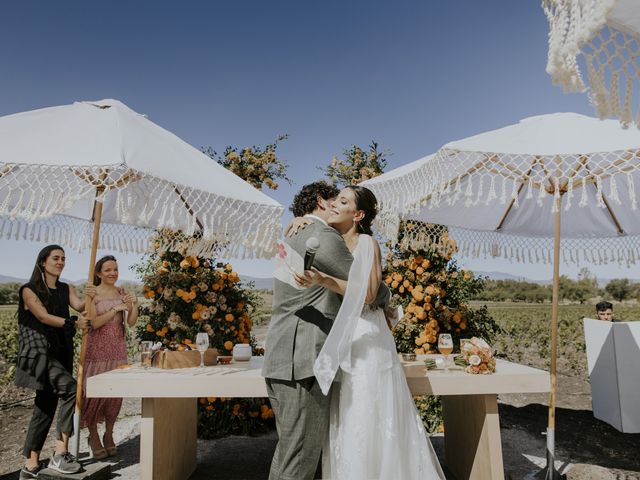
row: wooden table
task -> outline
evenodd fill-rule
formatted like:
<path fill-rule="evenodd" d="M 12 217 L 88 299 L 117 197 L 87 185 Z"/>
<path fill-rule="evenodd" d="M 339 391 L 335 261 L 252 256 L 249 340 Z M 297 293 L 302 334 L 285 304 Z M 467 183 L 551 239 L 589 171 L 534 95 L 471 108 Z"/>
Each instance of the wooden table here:
<path fill-rule="evenodd" d="M 232 364 L 212 367 L 168 370 L 134 368 L 111 371 L 87 379 L 87 396 L 92 397 L 113 397 L 142 398 L 140 469 L 141 478 L 159 480 L 168 479 L 185 480 L 192 474 L 196 466 L 197 397 L 267 397 L 265 382 L 258 368 L 250 368 L 249 361 Z M 501 393 L 549 392 L 550 386 L 548 372 L 504 361 L 497 360 L 497 373 L 490 375 L 472 375 L 463 373 L 459 368 L 446 373 L 441 370 L 426 371 L 421 361 L 403 363 L 411 393 L 441 395 L 443 399 L 446 461 L 448 467 L 458 479 L 499 480 L 504 479 L 497 401 L 497 395 Z"/>

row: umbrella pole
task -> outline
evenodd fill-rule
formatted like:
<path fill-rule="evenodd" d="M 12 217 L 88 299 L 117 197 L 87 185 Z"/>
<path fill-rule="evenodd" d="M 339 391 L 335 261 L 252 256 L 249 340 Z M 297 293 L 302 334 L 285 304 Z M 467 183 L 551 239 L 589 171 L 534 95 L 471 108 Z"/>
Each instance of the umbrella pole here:
<path fill-rule="evenodd" d="M 74 416 L 74 432 L 72 437 L 70 449 L 72 454 L 77 457 L 79 452 L 80 416 L 82 407 L 84 392 L 84 365 L 86 354 L 87 334 L 88 330 L 84 330 L 82 336 L 79 361 L 77 372 L 77 381 L 76 404 Z M 100 229 L 101 218 L 103 203 L 94 200 L 94 212 L 93 217 L 94 225 L 89 266 L 88 280 L 88 284 L 93 284 L 94 272 Z M 95 305 L 93 299 L 85 296 L 85 312 L 90 317 L 95 316 Z M 102 191 L 99 187 L 96 196 L 101 195 Z"/>
<path fill-rule="evenodd" d="M 548 420 L 548 424 L 546 436 L 547 446 L 546 457 L 547 463 L 544 475 L 545 480 L 553 480 L 566 478 L 555 470 L 555 414 L 557 387 L 557 337 L 558 315 L 559 293 L 559 274 L 561 219 L 561 202 L 558 200 L 554 220 L 554 252 L 553 275 L 552 306 L 551 316 L 550 361 L 550 387 Z"/>

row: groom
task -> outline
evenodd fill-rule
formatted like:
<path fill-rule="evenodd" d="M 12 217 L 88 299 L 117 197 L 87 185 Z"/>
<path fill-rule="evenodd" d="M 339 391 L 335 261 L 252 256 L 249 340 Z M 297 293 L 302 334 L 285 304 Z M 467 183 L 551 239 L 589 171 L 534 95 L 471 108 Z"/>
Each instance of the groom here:
<path fill-rule="evenodd" d="M 277 431 L 279 439 L 272 462 L 269 480 L 310 480 L 314 478 L 329 422 L 329 396 L 323 395 L 314 376 L 313 365 L 337 314 L 342 300 L 341 296 L 319 286 L 300 289 L 274 278 L 273 312 L 266 342 L 264 367 L 262 373 L 266 380 L 268 395 L 275 414 Z M 291 209 L 295 217 L 305 216 L 315 221 L 286 241 L 300 256 L 304 257 L 307 239 L 316 237 L 320 245 L 315 255 L 313 266 L 318 270 L 346 281 L 353 258 L 339 233 L 327 224 L 330 211 L 330 202 L 339 192 L 335 187 L 321 181 L 304 186 L 295 197 Z M 381 284 L 374 305 L 381 306 L 388 302 L 390 293 L 386 285 Z"/>

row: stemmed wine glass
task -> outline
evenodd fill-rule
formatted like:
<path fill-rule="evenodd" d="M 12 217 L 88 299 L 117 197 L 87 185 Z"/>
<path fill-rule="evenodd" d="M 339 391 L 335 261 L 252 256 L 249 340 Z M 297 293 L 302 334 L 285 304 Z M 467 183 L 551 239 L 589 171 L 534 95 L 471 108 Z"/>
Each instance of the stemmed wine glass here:
<path fill-rule="evenodd" d="M 196 337 L 196 344 L 201 356 L 200 368 L 204 368 L 204 354 L 209 346 L 209 335 L 205 332 L 199 332 Z"/>
<path fill-rule="evenodd" d="M 452 353 L 453 349 L 453 343 L 451 335 L 446 333 L 444 334 L 440 334 L 438 338 L 438 346 L 439 352 L 443 355 L 444 359 L 445 370 L 446 374 L 449 371 L 448 366 L 448 356 Z"/>

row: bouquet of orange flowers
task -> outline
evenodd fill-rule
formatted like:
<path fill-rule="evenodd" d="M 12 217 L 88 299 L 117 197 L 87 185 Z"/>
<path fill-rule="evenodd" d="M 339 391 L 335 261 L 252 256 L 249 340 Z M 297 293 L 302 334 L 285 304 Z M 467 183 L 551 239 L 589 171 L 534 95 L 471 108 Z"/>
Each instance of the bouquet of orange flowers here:
<path fill-rule="evenodd" d="M 477 374 L 490 374 L 495 372 L 496 368 L 496 362 L 490 346 L 482 338 L 474 337 L 469 340 L 462 343 L 461 348 L 461 354 L 455 359 L 456 363 L 464 368 L 466 373 Z"/>

